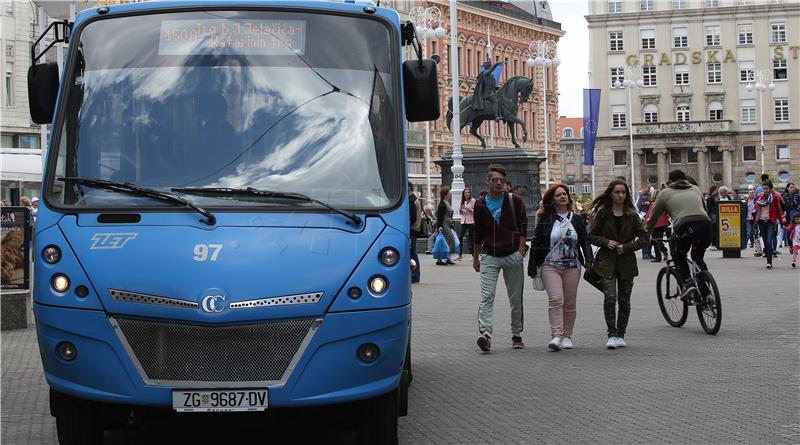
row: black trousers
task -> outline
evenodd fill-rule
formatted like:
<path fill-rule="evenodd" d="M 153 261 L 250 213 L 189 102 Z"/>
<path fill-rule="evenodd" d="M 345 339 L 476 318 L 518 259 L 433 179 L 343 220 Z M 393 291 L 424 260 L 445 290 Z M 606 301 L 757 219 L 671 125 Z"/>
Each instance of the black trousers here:
<path fill-rule="evenodd" d="M 704 260 L 704 256 L 705 252 L 711 243 L 711 224 L 703 221 L 689 221 L 674 229 L 674 234 L 670 241 L 670 247 L 679 279 L 684 283 L 691 278 L 691 273 L 688 265 L 687 256 L 691 251 L 691 258 L 703 270 L 707 270 L 707 266 Z"/>
<path fill-rule="evenodd" d="M 665 249 L 664 244 L 662 240 L 663 236 L 670 230 L 669 227 L 663 227 L 659 228 L 656 228 L 653 230 L 651 239 L 654 250 L 653 255 L 655 260 L 659 262 L 662 261 L 662 253 Z"/>

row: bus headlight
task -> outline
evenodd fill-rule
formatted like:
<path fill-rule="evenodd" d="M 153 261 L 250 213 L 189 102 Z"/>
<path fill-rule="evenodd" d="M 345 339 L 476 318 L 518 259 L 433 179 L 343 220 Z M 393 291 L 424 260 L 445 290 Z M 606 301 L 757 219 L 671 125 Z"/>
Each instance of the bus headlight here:
<path fill-rule="evenodd" d="M 381 295 L 385 293 L 388 287 L 388 281 L 382 276 L 373 276 L 369 281 L 369 286 L 370 290 L 373 294 L 377 296 Z"/>
<path fill-rule="evenodd" d="M 51 279 L 51 286 L 56 292 L 63 293 L 69 288 L 70 282 L 67 276 L 63 274 L 55 274 Z"/>
<path fill-rule="evenodd" d="M 398 263 L 400 256 L 399 252 L 393 247 L 387 247 L 382 250 L 379 255 L 380 260 L 383 265 L 390 267 L 395 265 Z"/>
<path fill-rule="evenodd" d="M 61 257 L 61 251 L 56 245 L 50 245 L 45 247 L 42 251 L 42 256 L 45 261 L 49 264 L 54 264 L 58 262 Z"/>

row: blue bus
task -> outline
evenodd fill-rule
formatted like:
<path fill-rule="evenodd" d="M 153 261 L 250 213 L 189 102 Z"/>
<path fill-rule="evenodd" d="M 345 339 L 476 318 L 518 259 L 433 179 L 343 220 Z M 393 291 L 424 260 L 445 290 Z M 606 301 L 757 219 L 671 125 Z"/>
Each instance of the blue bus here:
<path fill-rule="evenodd" d="M 156 413 L 246 412 L 327 406 L 346 406 L 361 443 L 396 443 L 398 416 L 406 415 L 410 367 L 411 312 L 409 219 L 403 122 L 437 119 L 439 112 L 435 62 L 423 59 L 412 22 L 401 23 L 396 12 L 367 2 L 215 1 L 148 2 L 103 6 L 81 12 L 74 22 L 53 22 L 42 37 L 69 44 L 62 73 L 55 63 L 38 63 L 45 53 L 32 49 L 33 64 L 28 72 L 32 119 L 37 123 L 52 123 L 35 238 L 34 310 L 39 345 L 60 444 L 101 444 L 105 429 L 135 426 Z M 410 44 L 416 56 L 403 63 L 401 49 Z"/>

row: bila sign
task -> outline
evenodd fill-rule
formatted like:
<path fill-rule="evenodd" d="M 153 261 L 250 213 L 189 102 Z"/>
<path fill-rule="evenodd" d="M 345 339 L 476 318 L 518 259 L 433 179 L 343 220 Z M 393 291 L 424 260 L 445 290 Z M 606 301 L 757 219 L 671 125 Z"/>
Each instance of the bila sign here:
<path fill-rule="evenodd" d="M 0 235 L 2 250 L 2 289 L 29 289 L 30 273 L 30 266 L 29 249 L 31 234 L 30 216 L 29 209 L 25 207 L 2 207 Z"/>

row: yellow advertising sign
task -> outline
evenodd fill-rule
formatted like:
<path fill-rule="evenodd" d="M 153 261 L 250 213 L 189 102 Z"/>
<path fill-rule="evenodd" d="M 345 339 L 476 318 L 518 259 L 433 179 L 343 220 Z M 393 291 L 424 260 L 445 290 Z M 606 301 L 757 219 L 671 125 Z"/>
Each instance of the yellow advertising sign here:
<path fill-rule="evenodd" d="M 735 201 L 731 202 L 719 202 L 719 247 L 723 249 L 728 248 L 741 249 L 741 207 L 742 203 Z"/>

